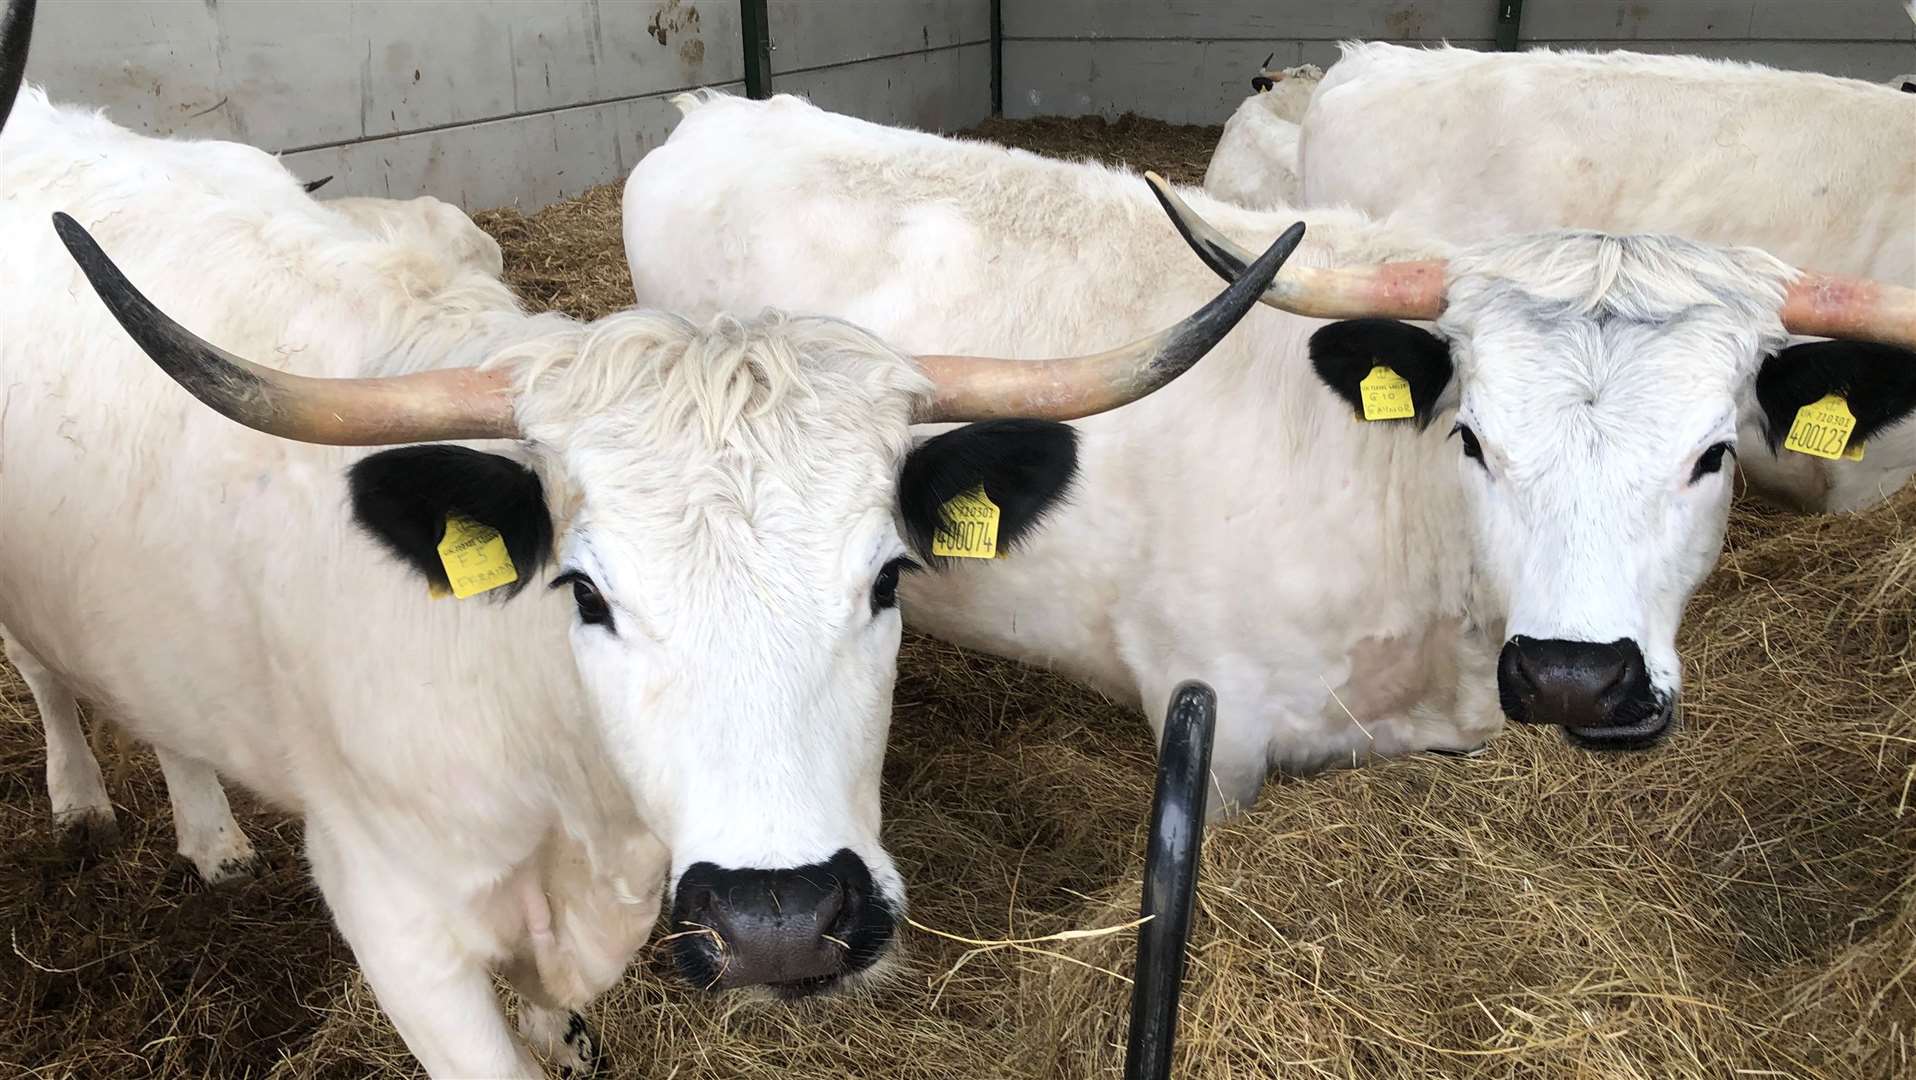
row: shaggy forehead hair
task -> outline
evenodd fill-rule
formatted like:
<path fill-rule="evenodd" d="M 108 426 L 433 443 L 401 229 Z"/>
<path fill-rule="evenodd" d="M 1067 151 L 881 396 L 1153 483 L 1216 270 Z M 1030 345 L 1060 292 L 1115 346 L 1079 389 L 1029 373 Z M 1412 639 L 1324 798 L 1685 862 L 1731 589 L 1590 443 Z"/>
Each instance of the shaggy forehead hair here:
<path fill-rule="evenodd" d="M 722 563 L 764 566 L 763 557 L 798 558 L 820 546 L 819 520 L 888 504 L 896 469 L 909 449 L 911 412 L 932 386 L 912 361 L 847 322 L 767 311 L 753 318 L 720 316 L 703 326 L 667 313 L 631 311 L 511 347 L 488 363 L 514 367 L 521 427 L 531 441 L 550 450 L 541 468 L 560 522 L 570 522 L 585 497 L 618 510 L 592 522 L 595 533 L 615 529 L 660 554 L 671 550 Z"/>
<path fill-rule="evenodd" d="M 1566 231 L 1501 239 L 1463 249 L 1449 257 L 1449 303 L 1440 325 L 1448 333 L 1479 334 L 1516 321 L 1540 328 L 1566 321 L 1584 326 L 1619 322 L 1650 327 L 1682 321 L 1708 333 L 1748 339 L 1747 357 L 1780 348 L 1787 337 L 1778 316 L 1786 287 L 1797 271 L 1762 251 L 1746 248 L 1722 248 L 1664 235 L 1613 236 L 1596 232 Z"/>

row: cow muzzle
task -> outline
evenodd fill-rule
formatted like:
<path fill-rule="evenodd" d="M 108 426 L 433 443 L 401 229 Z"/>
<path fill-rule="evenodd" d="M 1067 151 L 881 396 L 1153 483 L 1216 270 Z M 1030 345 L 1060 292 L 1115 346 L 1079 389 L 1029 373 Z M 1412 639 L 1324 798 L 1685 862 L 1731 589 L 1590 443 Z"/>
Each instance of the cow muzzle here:
<path fill-rule="evenodd" d="M 1503 648 L 1498 665 L 1499 698 L 1504 713 L 1512 722 L 1561 726 L 1571 744 L 1581 748 L 1611 750 L 1644 748 L 1657 742 L 1670 728 L 1674 713 L 1672 699 L 1657 692 L 1649 676 L 1640 647 L 1630 638 L 1604 643 L 1532 638 L 1519 635 L 1511 638 Z"/>
<path fill-rule="evenodd" d="M 876 886 L 863 859 L 843 849 L 827 861 L 793 869 L 724 869 L 708 862 L 695 863 L 679 878 L 670 929 L 677 966 L 685 979 L 707 990 L 763 986 L 781 998 L 796 999 L 832 990 L 844 979 L 871 966 L 888 948 L 894 929 L 894 914 Z"/>

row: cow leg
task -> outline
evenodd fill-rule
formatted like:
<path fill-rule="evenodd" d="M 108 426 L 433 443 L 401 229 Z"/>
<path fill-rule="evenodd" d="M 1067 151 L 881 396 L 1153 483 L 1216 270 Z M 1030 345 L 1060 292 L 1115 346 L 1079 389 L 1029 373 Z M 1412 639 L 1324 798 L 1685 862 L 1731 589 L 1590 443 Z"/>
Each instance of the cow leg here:
<path fill-rule="evenodd" d="M 494 989 L 485 959 L 462 946 L 451 915 L 431 891 L 409 880 L 393 860 L 376 851 L 346 851 L 324 822 L 308 817 L 308 853 L 315 878 L 378 1001 L 410 1051 L 433 1078 L 476 1077 L 540 1080 L 546 1074 L 528 1050 L 512 1033 Z"/>
<path fill-rule="evenodd" d="M 518 1028 L 521 1035 L 534 1051 L 559 1070 L 560 1076 L 572 1080 L 581 1080 L 598 1075 L 603 1059 L 602 1047 L 597 1033 L 579 1012 L 567 1009 L 551 1009 L 528 1000 L 523 1002 L 519 1011 Z"/>
<path fill-rule="evenodd" d="M 216 886 L 252 878 L 257 858 L 254 847 L 233 817 L 225 792 L 215 771 L 203 762 L 156 747 L 156 755 L 164 775 L 173 812 L 179 854 L 191 862 L 204 882 Z"/>
<path fill-rule="evenodd" d="M 46 740 L 47 786 L 55 827 L 67 836 L 91 846 L 106 846 L 118 841 L 118 821 L 105 787 L 101 770 L 81 728 L 76 699 L 68 687 L 27 650 L 12 640 L 5 640 L 5 654 L 22 675 L 40 712 Z"/>

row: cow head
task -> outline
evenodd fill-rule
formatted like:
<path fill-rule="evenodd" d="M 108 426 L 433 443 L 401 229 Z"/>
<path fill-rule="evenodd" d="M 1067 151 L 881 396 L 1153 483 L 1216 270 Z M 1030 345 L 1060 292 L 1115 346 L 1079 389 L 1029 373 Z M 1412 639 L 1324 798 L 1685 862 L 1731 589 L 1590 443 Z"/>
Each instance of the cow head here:
<path fill-rule="evenodd" d="M 1380 362 L 1406 379 L 1419 418 L 1444 417 L 1475 536 L 1478 571 L 1507 614 L 1498 674 L 1501 704 L 1511 721 L 1560 725 L 1578 746 L 1621 749 L 1651 744 L 1670 727 L 1682 679 L 1675 637 L 1686 601 L 1714 565 L 1726 530 L 1739 416 L 1753 403 L 1764 413 L 1771 449 L 1782 441 L 1800 408 L 1832 393 L 1844 397 L 1856 419 L 1853 446 L 1916 409 L 1916 291 L 1795 271 L 1758 250 L 1717 248 L 1671 237 L 1564 232 L 1504 239 L 1466 249 L 1443 261 L 1297 273 L 1277 282 L 1267 300 L 1288 311 L 1338 320 L 1314 333 L 1310 350 L 1316 372 L 1362 416 L 1361 381 Z M 1159 194 L 1196 250 L 1225 273 L 1240 256 L 1161 184 Z M 1840 339 L 1788 347 L 1789 332 Z M 1435 320 L 1435 333 L 1395 319 Z"/>
<path fill-rule="evenodd" d="M 439 546 L 459 521 L 494 531 L 519 585 L 547 577 L 515 603 L 567 606 L 569 648 L 606 752 L 644 822 L 671 852 L 676 950 L 682 970 L 700 986 L 766 985 L 793 997 L 834 987 L 882 955 L 905 903 L 902 880 L 880 841 L 880 779 L 901 623 L 895 604 L 898 578 L 926 558 L 950 499 L 980 488 L 1000 509 L 998 545 L 1014 545 L 1063 494 L 1075 469 L 1075 434 L 1058 421 L 1114 407 L 1154 391 L 1197 361 L 1252 306 L 1303 231 L 1295 228 L 1242 280 L 1185 322 L 1145 341 L 1096 356 L 1044 361 L 902 355 L 844 322 L 771 313 L 696 326 L 672 315 L 631 311 L 587 325 L 541 319 L 480 366 L 374 379 L 302 379 L 248 362 L 193 336 L 139 294 L 76 222 L 57 214 L 56 227 L 110 311 L 166 372 L 220 413 L 272 435 L 340 445 L 418 444 L 376 453 L 353 466 L 349 483 L 356 521 L 435 587 L 452 587 Z M 914 447 L 908 431 L 915 421 L 975 421 Z M 506 454 L 440 444 L 441 439 L 517 439 Z M 473 617 L 510 617 L 507 603 Z"/>

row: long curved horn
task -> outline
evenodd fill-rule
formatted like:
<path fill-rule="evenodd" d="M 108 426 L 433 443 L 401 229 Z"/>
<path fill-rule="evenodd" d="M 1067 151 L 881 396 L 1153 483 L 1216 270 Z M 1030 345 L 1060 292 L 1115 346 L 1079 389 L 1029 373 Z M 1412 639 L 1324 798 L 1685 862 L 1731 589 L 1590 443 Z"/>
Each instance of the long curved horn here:
<path fill-rule="evenodd" d="M 1788 289 L 1780 319 L 1791 334 L 1874 342 L 1916 350 L 1916 289 L 1873 280 L 1803 271 Z"/>
<path fill-rule="evenodd" d="M 174 380 L 209 407 L 244 425 L 269 434 L 300 441 L 336 445 L 385 445 L 455 439 L 515 438 L 518 434 L 510 385 L 503 373 L 461 368 L 382 378 L 307 378 L 258 365 L 220 349 L 181 327 L 137 290 L 74 219 L 57 211 L 53 216 L 55 230 L 106 306 L 138 345 Z"/>
<path fill-rule="evenodd" d="M 915 358 L 937 388 L 932 403 L 916 420 L 923 422 L 972 421 L 1005 418 L 1068 420 L 1097 414 L 1135 401 L 1163 387 L 1195 364 L 1227 334 L 1253 306 L 1305 234 L 1301 221 L 1288 229 L 1225 290 L 1197 312 L 1172 327 L 1134 343 L 1093 355 L 1051 360 L 1015 360 L 962 356 L 926 355 Z"/>
<path fill-rule="evenodd" d="M 24 77 L 35 11 L 35 0 L 11 0 L 4 15 L 0 17 L 0 129 L 3 129 Z"/>
<path fill-rule="evenodd" d="M 1446 266 L 1440 259 L 1334 269 L 1295 267 L 1273 283 L 1262 298 L 1264 303 L 1295 314 L 1328 319 L 1373 317 L 1418 320 L 1437 319 L 1444 307 Z M 1187 243 L 1212 270 L 1227 280 L 1234 280 L 1248 261 L 1248 253 L 1191 210 L 1158 174 L 1147 172 L 1147 182 Z"/>

